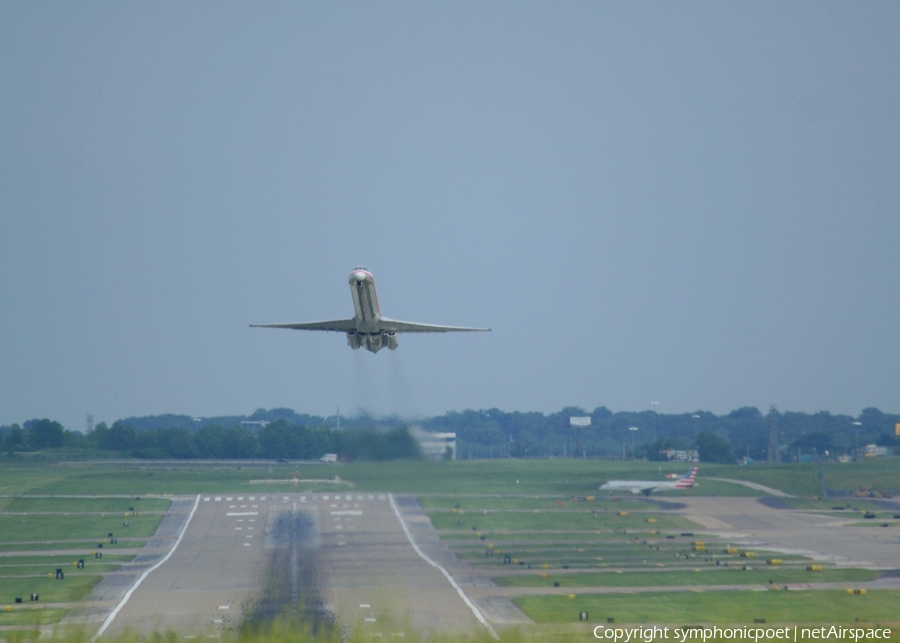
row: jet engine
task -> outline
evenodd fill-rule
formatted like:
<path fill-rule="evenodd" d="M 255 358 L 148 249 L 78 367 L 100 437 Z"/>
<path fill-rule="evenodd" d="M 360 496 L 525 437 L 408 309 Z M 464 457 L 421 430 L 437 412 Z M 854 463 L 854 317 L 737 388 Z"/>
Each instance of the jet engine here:
<path fill-rule="evenodd" d="M 355 330 L 347 331 L 347 337 L 348 345 L 355 350 L 363 347 L 376 354 L 381 348 L 387 347 L 394 351 L 398 345 L 398 339 L 395 332 L 389 331 L 384 331 L 376 333 L 360 333 Z"/>

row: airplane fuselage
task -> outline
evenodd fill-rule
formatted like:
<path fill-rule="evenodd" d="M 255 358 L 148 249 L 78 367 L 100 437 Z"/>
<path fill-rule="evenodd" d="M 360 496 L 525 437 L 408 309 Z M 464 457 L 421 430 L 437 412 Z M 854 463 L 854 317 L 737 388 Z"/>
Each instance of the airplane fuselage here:
<path fill-rule="evenodd" d="M 380 319 L 380 308 L 375 287 L 374 278 L 371 273 L 362 269 L 356 269 L 349 275 L 349 282 L 355 314 L 354 318 L 357 323 L 357 332 L 377 332 Z"/>
<path fill-rule="evenodd" d="M 349 347 L 356 349 L 363 347 L 374 353 L 385 347 L 395 350 L 399 344 L 395 332 L 382 329 L 380 309 L 373 275 L 365 269 L 357 268 L 352 271 L 349 278 L 349 282 L 355 313 L 356 331 L 347 331 L 347 339 Z"/>
<path fill-rule="evenodd" d="M 350 273 L 349 282 L 354 309 L 354 317 L 350 319 L 341 319 L 318 322 L 307 322 L 280 324 L 250 324 L 254 327 L 281 328 L 285 329 L 342 332 L 346 333 L 348 344 L 353 350 L 363 347 L 372 352 L 376 352 L 385 347 L 395 350 L 398 345 L 397 333 L 420 333 L 482 331 L 487 331 L 491 329 L 439 325 L 416 323 L 384 318 L 381 314 L 373 275 L 365 268 L 357 267 Z"/>
<path fill-rule="evenodd" d="M 599 487 L 600 490 L 613 491 L 628 491 L 635 495 L 641 493 L 649 496 L 652 492 L 657 491 L 686 489 L 690 489 L 694 487 L 698 468 L 694 466 L 685 476 L 675 481 L 612 480 L 608 481 Z"/>

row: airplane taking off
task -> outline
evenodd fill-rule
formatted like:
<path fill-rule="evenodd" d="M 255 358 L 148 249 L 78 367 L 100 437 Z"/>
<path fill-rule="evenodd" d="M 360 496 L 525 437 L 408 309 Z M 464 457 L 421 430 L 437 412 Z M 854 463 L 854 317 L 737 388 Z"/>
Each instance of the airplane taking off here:
<path fill-rule="evenodd" d="M 490 331 L 490 328 L 475 328 L 424 324 L 388 319 L 381 316 L 373 276 L 366 268 L 357 267 L 350 273 L 349 281 L 355 312 L 354 318 L 349 319 L 315 322 L 276 324 L 251 324 L 251 327 L 276 328 L 346 332 L 349 346 L 355 350 L 364 347 L 375 354 L 384 346 L 394 350 L 398 345 L 397 334 L 403 332 L 421 333 L 438 332 Z"/>
<path fill-rule="evenodd" d="M 599 487 L 600 490 L 614 490 L 629 491 L 633 494 L 644 493 L 642 494 L 649 496 L 652 491 L 683 489 L 689 489 L 694 487 L 698 469 L 695 465 L 686 475 L 676 481 L 652 481 L 630 480 L 610 480 Z"/>

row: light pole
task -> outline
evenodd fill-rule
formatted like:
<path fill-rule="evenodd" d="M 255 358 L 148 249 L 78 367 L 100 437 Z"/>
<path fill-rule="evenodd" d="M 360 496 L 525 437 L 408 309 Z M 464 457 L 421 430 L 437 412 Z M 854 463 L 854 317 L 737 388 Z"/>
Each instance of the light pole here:
<path fill-rule="evenodd" d="M 653 442 L 656 442 L 657 438 L 657 416 L 658 412 L 657 412 L 659 401 L 651 401 L 650 403 L 653 408 Z"/>
<path fill-rule="evenodd" d="M 632 426 L 627 429 L 631 432 L 632 438 L 632 459 L 636 459 L 635 450 L 635 434 L 638 430 L 638 427 Z"/>
<path fill-rule="evenodd" d="M 860 421 L 855 421 L 852 423 L 856 428 L 856 447 L 854 455 L 854 459 L 858 461 L 859 455 L 859 433 L 860 429 L 858 428 L 862 426 L 862 424 Z"/>
<path fill-rule="evenodd" d="M 700 414 L 694 414 L 693 413 L 692 418 L 694 420 L 693 427 L 694 440 L 696 440 L 697 436 L 697 422 L 700 418 Z"/>

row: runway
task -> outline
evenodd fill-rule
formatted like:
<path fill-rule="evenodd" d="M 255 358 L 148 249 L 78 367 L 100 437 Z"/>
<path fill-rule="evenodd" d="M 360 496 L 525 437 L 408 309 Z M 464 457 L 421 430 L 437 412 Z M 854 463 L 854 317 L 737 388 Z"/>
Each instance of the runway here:
<path fill-rule="evenodd" d="M 483 627 L 466 601 L 470 601 L 493 625 L 520 624 L 528 620 L 509 600 L 514 596 L 534 593 L 647 591 L 610 588 L 498 588 L 487 578 L 488 570 L 476 569 L 455 557 L 441 541 L 414 497 L 396 497 L 396 514 L 388 494 L 347 492 L 203 496 L 180 544 L 169 559 L 144 580 L 112 622 L 107 632 L 172 628 L 184 634 L 212 636 L 235 627 L 264 600 L 272 611 L 307 602 L 318 613 L 333 615 L 339 625 L 378 636 L 400 636 L 409 631 L 455 633 L 480 631 Z M 900 539 L 894 530 L 875 527 L 846 527 L 846 523 L 860 521 L 857 514 L 838 516 L 775 508 L 752 497 L 678 497 L 682 507 L 671 511 L 697 523 L 699 532 L 720 537 L 723 543 L 799 554 L 844 566 L 900 569 Z M 164 521 L 164 534 L 153 539 L 158 558 L 169 551 L 194 499 L 182 498 L 172 504 L 178 510 Z M 872 587 L 896 587 L 899 579 L 892 577 L 872 582 Z M 423 555 L 443 567 L 454 579 L 452 584 L 440 570 L 423 559 Z M 117 584 L 119 597 L 128 589 L 121 581 Z M 106 598 L 107 614 L 113 605 L 111 593 Z M 411 546 L 410 537 L 416 542 L 422 556 Z M 676 591 L 690 588 L 669 587 L 660 591 Z"/>
<path fill-rule="evenodd" d="M 182 541 L 169 560 L 149 574 L 125 604 L 107 629 L 107 633 L 115 634 L 127 628 L 143 632 L 171 628 L 182 633 L 213 633 L 238 624 L 242 611 L 251 604 L 259 589 L 259 575 L 264 563 L 263 534 L 272 506 L 270 499 L 258 496 L 203 496 Z"/>
<path fill-rule="evenodd" d="M 358 628 L 375 635 L 400 636 L 410 629 L 420 632 L 473 632 L 482 627 L 469 607 L 439 570 L 427 563 L 412 547 L 387 494 L 312 494 L 292 493 L 271 495 L 203 495 L 181 542 L 168 561 L 148 575 L 113 620 L 106 632 L 114 634 L 128 628 L 140 631 L 172 628 L 184 634 L 213 634 L 238 626 L 244 613 L 249 613 L 263 596 L 284 595 L 287 607 L 301 595 L 312 597 L 342 625 Z M 279 552 L 287 552 L 294 571 L 272 590 L 272 560 Z M 306 525 L 302 540 L 285 536 L 284 516 L 294 517 L 290 524 Z"/>

